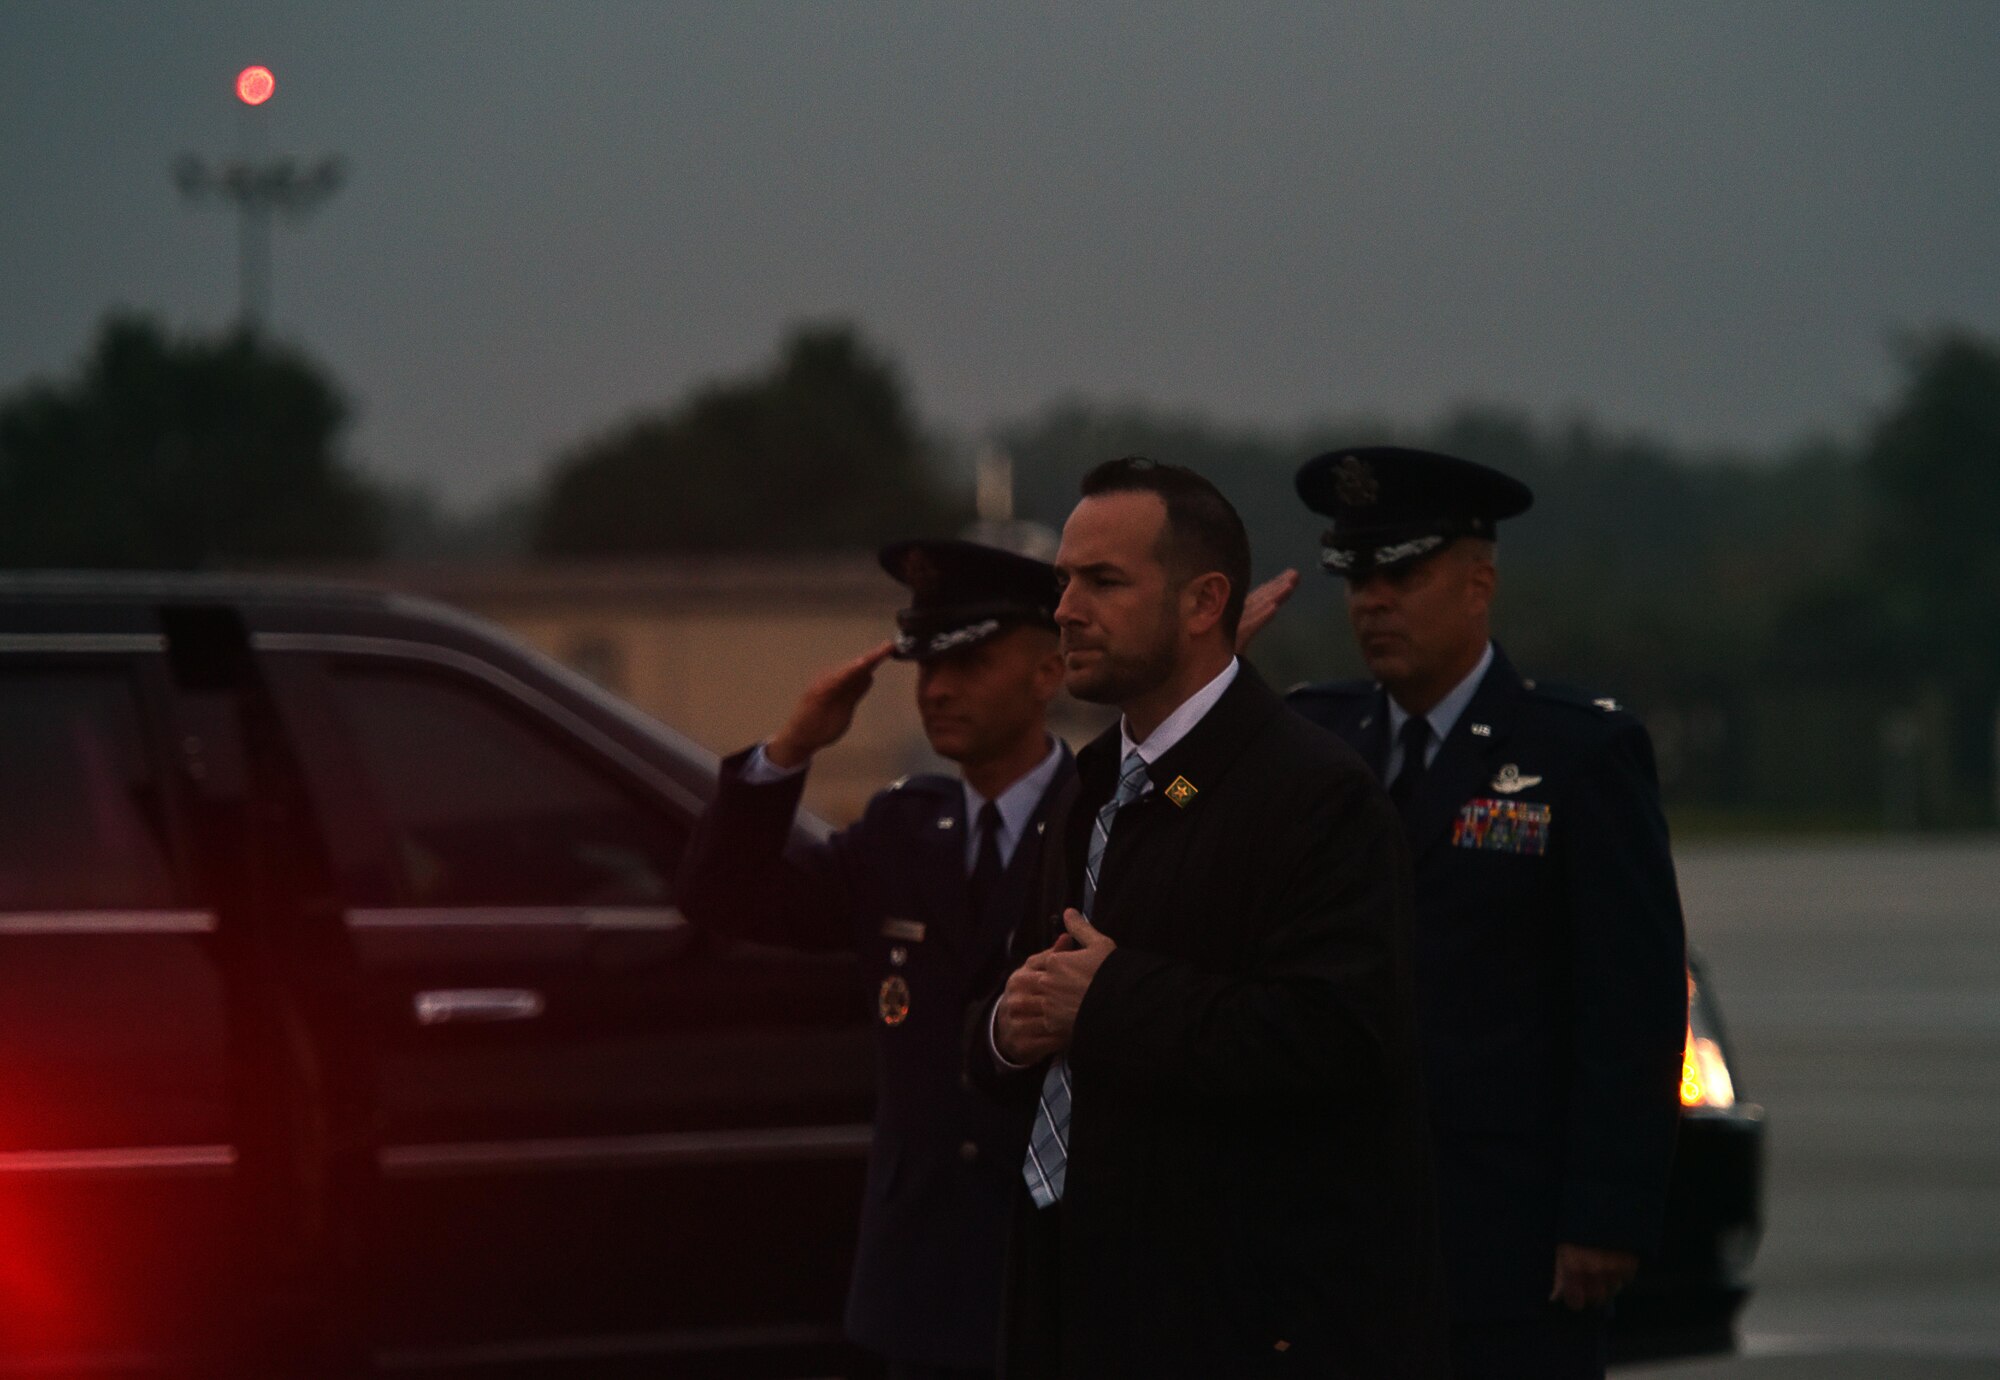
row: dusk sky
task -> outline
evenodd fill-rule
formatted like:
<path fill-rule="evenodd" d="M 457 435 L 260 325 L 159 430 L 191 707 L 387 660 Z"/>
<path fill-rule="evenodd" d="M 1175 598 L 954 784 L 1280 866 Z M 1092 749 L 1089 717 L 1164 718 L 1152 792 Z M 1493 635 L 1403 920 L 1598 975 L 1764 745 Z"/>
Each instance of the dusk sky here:
<path fill-rule="evenodd" d="M 1893 388 L 1892 332 L 1950 322 L 2000 335 L 2000 10 L 1986 3 L 1388 4 L 761 4 L 0 0 L 0 390 L 70 371 L 108 308 L 143 308 L 178 328 L 221 327 L 236 310 L 235 223 L 221 208 L 184 205 L 169 176 L 177 154 L 232 155 L 255 117 L 271 151 L 345 156 L 350 183 L 305 223 L 277 233 L 274 328 L 328 365 L 359 406 L 350 449 L 370 469 L 471 503 L 531 480 L 559 448 L 709 378 L 759 365 L 794 321 L 847 316 L 901 363 L 923 415 L 962 440 L 1065 394 L 1140 400 L 1271 427 L 1363 411 L 1419 422 L 1466 398 L 1515 402 L 1547 417 L 1572 409 L 1697 445 L 1774 446 L 1814 430 L 1851 431 Z M 277 97 L 254 115 L 233 100 L 233 73 L 254 61 L 276 70 Z"/>

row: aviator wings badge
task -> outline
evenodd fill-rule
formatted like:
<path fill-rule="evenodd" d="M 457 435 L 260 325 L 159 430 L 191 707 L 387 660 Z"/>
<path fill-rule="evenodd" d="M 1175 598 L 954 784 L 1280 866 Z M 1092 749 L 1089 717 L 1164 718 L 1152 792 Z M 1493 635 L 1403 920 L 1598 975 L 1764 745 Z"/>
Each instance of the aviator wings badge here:
<path fill-rule="evenodd" d="M 1492 789 L 1502 794 L 1513 794 L 1541 783 L 1543 779 L 1540 775 L 1523 775 L 1517 764 L 1509 763 L 1500 768 L 1491 784 Z"/>

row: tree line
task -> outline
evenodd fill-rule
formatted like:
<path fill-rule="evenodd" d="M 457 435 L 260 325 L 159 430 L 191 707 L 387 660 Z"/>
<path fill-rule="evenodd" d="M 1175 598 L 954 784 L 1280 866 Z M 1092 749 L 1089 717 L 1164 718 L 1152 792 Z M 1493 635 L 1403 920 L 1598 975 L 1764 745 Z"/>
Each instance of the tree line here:
<path fill-rule="evenodd" d="M 1315 563 L 1321 521 L 1296 502 L 1290 476 L 1304 457 L 1343 445 L 1394 440 L 1464 454 L 1517 474 L 1537 491 L 1535 509 L 1503 530 L 1500 634 L 1519 664 L 1626 698 L 1654 726 L 1670 797 L 1683 808 L 1824 824 L 1992 824 L 1996 809 L 1996 710 L 2000 708 L 2000 545 L 1987 529 L 2000 500 L 2000 342 L 1948 328 L 1901 341 L 1899 390 L 1864 427 L 1771 453 L 1708 454 L 1579 419 L 1549 421 L 1501 406 L 1467 406 L 1420 425 L 1355 415 L 1293 428 L 1235 428 L 1157 408 L 1060 400 L 996 433 L 1014 460 L 1019 514 L 1058 526 L 1084 469 L 1109 456 L 1138 452 L 1193 465 L 1214 478 L 1244 512 L 1264 572 Z M 475 529 L 446 517 L 422 491 L 382 483 L 345 450 L 351 406 L 328 372 L 297 350 L 254 335 L 176 336 L 144 317 L 109 318 L 70 378 L 25 386 L 0 399 L 0 567 L 213 567 L 372 559 L 399 551 L 472 556 L 508 545 L 544 559 L 853 549 L 912 532 L 952 532 L 971 517 L 970 479 L 951 447 L 927 430 L 892 359 L 845 323 L 809 325 L 789 335 L 766 366 L 616 422 L 554 456 L 541 484 Z M 1335 582 L 1315 575 L 1257 652 L 1280 680 L 1356 672 Z"/>

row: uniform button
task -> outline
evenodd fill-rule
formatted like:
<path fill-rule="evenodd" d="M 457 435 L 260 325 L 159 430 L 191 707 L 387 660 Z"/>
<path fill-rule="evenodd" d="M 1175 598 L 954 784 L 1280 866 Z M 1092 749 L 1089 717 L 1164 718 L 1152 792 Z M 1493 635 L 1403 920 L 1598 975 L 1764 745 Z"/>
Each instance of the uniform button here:
<path fill-rule="evenodd" d="M 959 1154 L 962 1161 L 969 1163 L 976 1161 L 979 1155 L 979 1147 L 974 1141 L 964 1141 L 959 1148 Z"/>

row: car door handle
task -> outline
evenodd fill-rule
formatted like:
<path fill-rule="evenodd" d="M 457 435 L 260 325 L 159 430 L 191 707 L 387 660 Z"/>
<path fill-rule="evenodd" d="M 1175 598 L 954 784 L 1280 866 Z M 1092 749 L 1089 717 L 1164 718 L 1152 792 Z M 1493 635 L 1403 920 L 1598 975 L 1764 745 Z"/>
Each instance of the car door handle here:
<path fill-rule="evenodd" d="M 543 1014 L 546 1004 L 541 993 L 530 989 L 444 989 L 419 991 L 414 998 L 414 1014 L 419 1025 L 430 1026 L 452 1023 L 463 1024 L 531 1020 Z"/>

